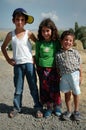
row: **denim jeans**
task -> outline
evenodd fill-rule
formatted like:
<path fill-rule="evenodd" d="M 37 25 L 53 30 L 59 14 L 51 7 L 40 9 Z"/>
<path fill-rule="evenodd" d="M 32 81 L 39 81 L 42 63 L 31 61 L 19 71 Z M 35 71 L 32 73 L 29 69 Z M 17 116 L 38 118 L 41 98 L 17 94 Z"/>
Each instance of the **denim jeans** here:
<path fill-rule="evenodd" d="M 34 103 L 34 107 L 36 108 L 40 108 L 41 106 L 40 101 L 39 103 L 38 89 L 36 83 L 37 80 L 36 77 L 35 69 L 34 64 L 30 63 L 26 63 L 24 64 L 15 65 L 14 68 L 14 84 L 15 88 L 14 99 L 13 104 L 14 102 L 14 109 L 18 110 L 19 112 L 21 111 L 22 103 L 22 96 L 24 84 L 24 78 L 26 75 L 26 77 L 30 91 L 30 93 L 32 96 Z"/>

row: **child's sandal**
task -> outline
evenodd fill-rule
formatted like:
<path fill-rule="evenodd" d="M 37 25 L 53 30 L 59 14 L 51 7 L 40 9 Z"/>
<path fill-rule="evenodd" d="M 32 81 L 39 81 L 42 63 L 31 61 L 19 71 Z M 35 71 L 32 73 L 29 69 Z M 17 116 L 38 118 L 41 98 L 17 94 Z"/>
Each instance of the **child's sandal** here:
<path fill-rule="evenodd" d="M 9 114 L 10 119 L 11 118 L 15 117 L 18 113 L 18 111 L 16 110 L 11 111 Z"/>
<path fill-rule="evenodd" d="M 43 116 L 43 114 L 39 109 L 36 113 L 36 118 L 42 118 Z"/>

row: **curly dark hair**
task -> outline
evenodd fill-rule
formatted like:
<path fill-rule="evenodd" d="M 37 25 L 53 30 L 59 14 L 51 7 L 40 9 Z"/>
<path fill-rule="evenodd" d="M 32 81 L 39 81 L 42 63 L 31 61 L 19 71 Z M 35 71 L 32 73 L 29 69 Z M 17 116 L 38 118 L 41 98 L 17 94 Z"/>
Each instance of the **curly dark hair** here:
<path fill-rule="evenodd" d="M 42 28 L 45 26 L 53 31 L 52 32 L 51 40 L 55 41 L 56 40 L 59 38 L 58 30 L 55 24 L 50 18 L 47 18 L 45 19 L 40 23 L 38 31 L 38 37 L 39 41 L 45 40 L 44 39 L 44 37 L 42 35 Z"/>
<path fill-rule="evenodd" d="M 75 40 L 75 36 L 73 32 L 69 30 L 65 30 L 61 35 L 60 39 L 63 40 L 65 36 L 70 35 L 74 37 Z"/>

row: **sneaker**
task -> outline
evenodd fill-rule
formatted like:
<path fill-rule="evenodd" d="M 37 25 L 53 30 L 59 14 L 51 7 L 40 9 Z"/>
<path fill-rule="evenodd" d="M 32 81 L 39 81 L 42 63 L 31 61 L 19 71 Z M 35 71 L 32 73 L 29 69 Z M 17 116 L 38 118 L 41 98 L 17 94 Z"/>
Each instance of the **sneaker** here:
<path fill-rule="evenodd" d="M 69 111 L 67 111 L 63 114 L 62 119 L 66 120 L 70 120 L 71 114 Z"/>
<path fill-rule="evenodd" d="M 51 116 L 52 114 L 52 110 L 51 109 L 47 109 L 44 115 L 45 118 L 46 116 L 46 118 Z"/>
<path fill-rule="evenodd" d="M 60 107 L 57 106 L 57 108 L 56 106 L 54 111 L 56 116 L 61 116 L 62 113 Z"/>
<path fill-rule="evenodd" d="M 18 110 L 15 109 L 9 113 L 9 117 L 12 118 L 14 117 L 19 113 Z"/>
<path fill-rule="evenodd" d="M 76 110 L 73 114 L 73 116 L 74 120 L 79 121 L 81 120 L 81 116 L 79 112 L 77 111 Z"/>

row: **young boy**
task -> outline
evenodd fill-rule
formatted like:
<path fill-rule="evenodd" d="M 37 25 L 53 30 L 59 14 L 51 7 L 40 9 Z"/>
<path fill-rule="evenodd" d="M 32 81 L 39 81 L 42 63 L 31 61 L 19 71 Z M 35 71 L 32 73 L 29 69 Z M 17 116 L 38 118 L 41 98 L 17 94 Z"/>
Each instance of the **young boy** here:
<path fill-rule="evenodd" d="M 73 95 L 74 101 L 74 110 L 73 115 L 75 120 L 80 120 L 79 105 L 79 95 L 81 92 L 80 93 L 80 88 L 79 86 L 81 82 L 81 75 L 82 77 L 81 70 L 81 61 L 80 56 L 77 50 L 72 49 L 72 48 L 74 41 L 74 34 L 69 31 L 64 31 L 61 36 L 61 42 L 62 48 L 56 55 L 56 66 L 59 67 L 61 76 L 60 85 L 60 90 L 65 93 L 65 101 L 67 109 L 67 113 L 66 111 L 63 115 L 63 119 L 65 120 L 69 120 L 71 116 L 72 112 L 71 114 L 71 102 L 70 104 L 71 98 L 71 94 Z"/>
<path fill-rule="evenodd" d="M 37 85 L 36 84 L 36 77 L 34 63 L 33 65 L 32 49 L 30 41 L 30 39 L 34 41 L 36 41 L 36 39 L 32 32 L 28 30 L 25 30 L 24 27 L 25 24 L 28 23 L 30 24 L 33 23 L 34 19 L 32 16 L 28 15 L 26 11 L 22 8 L 18 8 L 16 9 L 15 9 L 12 16 L 13 16 L 13 18 L 12 20 L 15 25 L 15 30 L 11 32 L 8 33 L 4 42 L 1 48 L 4 55 L 8 63 L 14 67 L 14 84 L 15 88 L 14 99 L 13 104 L 14 102 L 14 107 L 12 111 L 11 111 L 9 115 L 11 118 L 15 116 L 18 112 L 21 112 L 22 102 L 22 97 L 24 81 L 24 76 L 26 76 L 27 80 L 30 90 L 30 92 L 34 101 L 34 107 L 38 109 L 37 110 L 41 107 L 41 105 L 39 101 Z M 8 54 L 6 48 L 9 43 L 12 39 L 13 58 L 11 59 Z"/>

